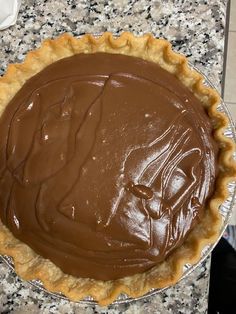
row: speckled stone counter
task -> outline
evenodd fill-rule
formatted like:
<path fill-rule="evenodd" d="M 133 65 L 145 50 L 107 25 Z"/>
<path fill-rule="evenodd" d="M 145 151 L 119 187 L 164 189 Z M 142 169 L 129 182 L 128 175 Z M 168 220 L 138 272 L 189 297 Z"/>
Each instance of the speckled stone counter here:
<path fill-rule="evenodd" d="M 109 31 L 118 34 L 124 31 L 131 31 L 137 34 L 150 32 L 159 37 L 163 37 L 171 41 L 176 51 L 181 52 L 188 56 L 190 61 L 207 75 L 215 84 L 219 90 L 223 66 L 225 17 L 227 0 L 200 0 L 196 1 L 174 0 L 159 1 L 137 0 L 98 1 L 50 0 L 23 0 L 18 19 L 17 24 L 6 30 L 0 32 L 0 74 L 4 73 L 8 63 L 22 61 L 27 51 L 38 47 L 43 39 L 49 37 L 54 37 L 63 32 L 69 32 L 77 36 L 87 32 L 98 33 Z M 209 258 L 189 276 L 174 287 L 154 296 L 127 304 L 110 306 L 106 308 L 94 307 L 73 303 L 53 297 L 22 281 L 0 260 L 0 313 L 20 313 L 24 314 L 31 313 L 69 313 L 104 313 L 113 314 L 124 313 L 128 314 L 135 313 L 162 313 L 206 313 L 208 292 L 210 258 Z"/>

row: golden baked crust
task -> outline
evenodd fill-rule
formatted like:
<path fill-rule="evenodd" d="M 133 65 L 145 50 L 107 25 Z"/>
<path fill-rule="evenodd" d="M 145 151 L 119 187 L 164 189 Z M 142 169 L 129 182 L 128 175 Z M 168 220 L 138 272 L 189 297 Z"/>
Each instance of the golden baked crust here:
<path fill-rule="evenodd" d="M 170 43 L 165 40 L 155 38 L 150 35 L 145 35 L 141 37 L 136 37 L 127 32 L 115 39 L 111 33 L 105 33 L 100 37 L 94 37 L 90 35 L 85 35 L 79 39 L 66 34 L 54 40 L 45 40 L 40 49 L 30 52 L 23 63 L 10 65 L 5 76 L 0 79 L 0 114 L 16 93 L 28 79 L 50 64 L 60 59 L 79 53 L 92 53 L 99 52 L 118 53 L 142 58 L 146 60 L 155 62 L 169 72 L 174 74 L 188 88 L 193 92 L 207 110 L 210 117 L 214 122 L 214 136 L 220 146 L 219 161 L 220 165 L 216 185 L 216 190 L 207 207 L 200 223 L 191 231 L 183 245 L 172 253 L 168 258 L 147 272 L 116 280 L 108 281 L 100 281 L 91 279 L 79 278 L 64 274 L 60 269 L 51 262 L 38 255 L 25 244 L 15 238 L 9 230 L 0 222 L 0 253 L 12 256 L 14 260 L 16 272 L 25 280 L 40 279 L 48 290 L 55 292 L 61 292 L 71 300 L 79 300 L 89 295 L 93 297 L 101 305 L 106 305 L 114 301 L 120 293 L 126 293 L 132 297 L 138 297 L 145 294 L 152 288 L 161 288 L 176 283 L 182 274 L 184 264 L 189 263 L 194 264 L 199 260 L 203 247 L 216 241 L 221 225 L 221 217 L 219 213 L 219 206 L 228 196 L 227 184 L 236 178 L 236 166 L 233 160 L 234 143 L 223 135 L 224 130 L 228 123 L 227 118 L 221 113 L 216 110 L 221 98 L 216 91 L 203 85 L 203 77 L 195 71 L 189 68 L 186 57 L 172 51 Z"/>

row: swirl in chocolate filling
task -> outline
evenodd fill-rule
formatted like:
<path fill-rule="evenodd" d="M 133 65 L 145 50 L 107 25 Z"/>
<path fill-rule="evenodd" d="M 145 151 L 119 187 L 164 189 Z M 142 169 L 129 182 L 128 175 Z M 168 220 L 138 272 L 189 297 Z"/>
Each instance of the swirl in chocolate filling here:
<path fill-rule="evenodd" d="M 147 270 L 161 261 L 174 249 L 181 245 L 189 232 L 198 221 L 209 197 L 213 191 L 217 168 L 216 163 L 218 148 L 212 136 L 212 125 L 201 104 L 189 90 L 174 76 L 153 63 L 137 58 L 113 54 L 97 53 L 93 54 L 80 54 L 55 62 L 27 81 L 6 108 L 0 119 L 0 215 L 3 222 L 17 238 L 26 243 L 42 256 L 51 260 L 66 273 L 76 276 L 107 280 L 119 278 Z"/>

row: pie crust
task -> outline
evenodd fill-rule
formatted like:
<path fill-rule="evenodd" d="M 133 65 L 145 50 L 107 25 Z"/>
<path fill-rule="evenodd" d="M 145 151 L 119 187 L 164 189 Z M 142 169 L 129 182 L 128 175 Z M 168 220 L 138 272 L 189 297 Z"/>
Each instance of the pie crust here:
<path fill-rule="evenodd" d="M 50 64 L 60 59 L 80 53 L 90 53 L 103 52 L 121 54 L 138 57 L 154 62 L 177 77 L 188 89 L 192 91 L 206 109 L 214 125 L 214 138 L 220 145 L 219 160 L 219 173 L 216 180 L 216 189 L 205 210 L 200 223 L 192 229 L 183 245 L 171 253 L 165 260 L 146 272 L 116 280 L 102 281 L 84 278 L 78 278 L 65 274 L 50 261 L 45 259 L 34 252 L 31 248 L 14 237 L 10 231 L 0 222 L 0 253 L 8 255 L 13 257 L 16 271 L 23 279 L 28 280 L 38 279 L 42 281 L 46 289 L 52 292 L 60 292 L 73 301 L 78 301 L 87 296 L 91 296 L 102 306 L 112 303 L 120 293 L 125 293 L 134 298 L 144 295 L 152 288 L 162 288 L 176 283 L 180 278 L 183 272 L 183 267 L 186 263 L 195 264 L 200 258 L 202 250 L 206 245 L 214 243 L 218 237 L 221 226 L 221 216 L 219 212 L 219 207 L 228 196 L 227 184 L 236 178 L 236 165 L 233 159 L 234 143 L 223 135 L 228 122 L 227 117 L 216 109 L 220 102 L 220 97 L 216 91 L 204 85 L 202 76 L 188 66 L 187 58 L 173 51 L 169 42 L 162 39 L 155 39 L 152 35 L 148 34 L 141 37 L 136 37 L 130 33 L 126 32 L 119 37 L 113 37 L 111 33 L 105 33 L 98 38 L 91 35 L 85 35 L 78 39 L 68 34 L 63 35 L 54 40 L 45 40 L 40 48 L 29 53 L 22 64 L 10 64 L 6 73 L 0 80 L 0 115 L 13 97 L 26 81 Z"/>

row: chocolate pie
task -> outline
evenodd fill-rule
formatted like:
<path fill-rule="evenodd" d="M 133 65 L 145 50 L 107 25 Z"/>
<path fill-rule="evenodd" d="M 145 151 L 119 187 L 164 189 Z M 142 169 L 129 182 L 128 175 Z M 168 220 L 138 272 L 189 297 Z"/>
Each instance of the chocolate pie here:
<path fill-rule="evenodd" d="M 89 295 L 103 305 L 111 303 L 122 291 L 133 297 L 143 295 L 152 288 L 159 288 L 175 283 L 181 276 L 184 264 L 198 262 L 203 247 L 216 241 L 221 224 L 218 208 L 227 196 L 227 183 L 235 177 L 235 166 L 232 159 L 233 143 L 222 135 L 228 119 L 216 110 L 220 99 L 216 91 L 203 85 L 201 75 L 189 68 L 185 57 L 173 52 L 169 43 L 165 40 L 155 39 L 149 34 L 139 38 L 127 33 L 115 39 L 109 32 L 98 38 L 88 35 L 78 39 L 66 34 L 55 40 L 46 40 L 40 49 L 30 53 L 23 64 L 9 66 L 7 73 L 0 81 L 0 135 L 0 252 L 14 257 L 16 272 L 25 279 L 40 279 L 49 291 L 59 291 L 72 300 L 78 300 Z"/>

